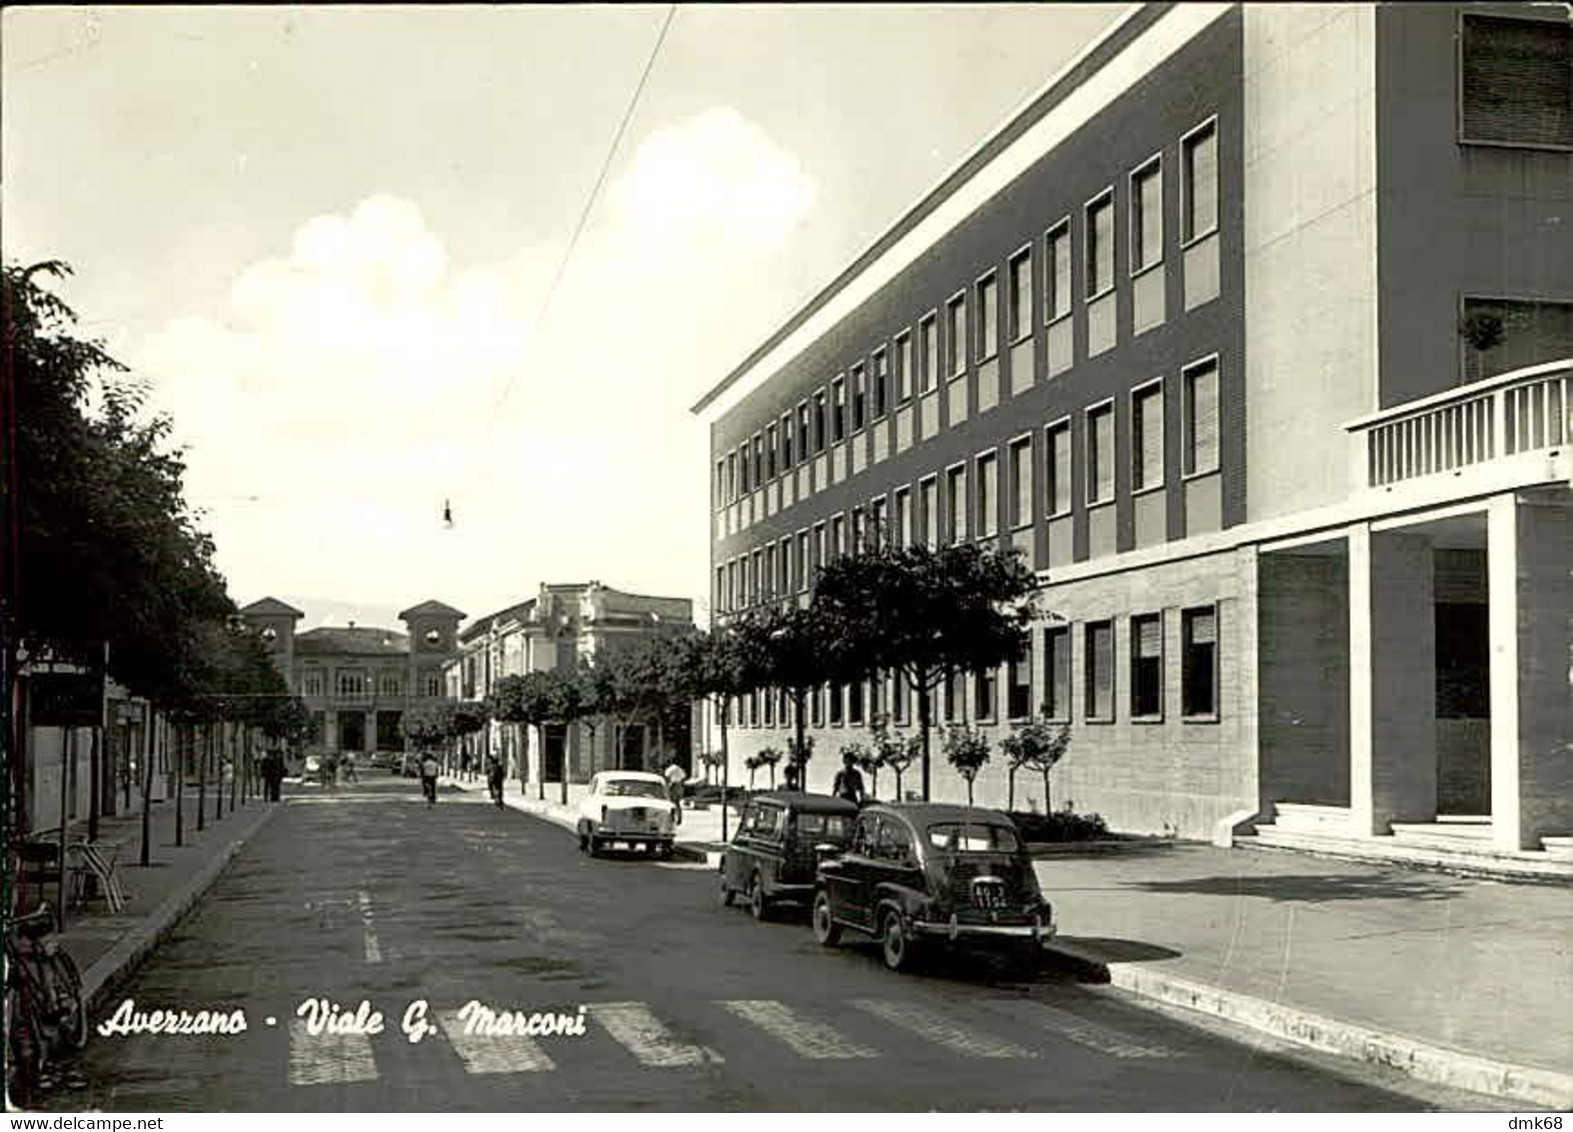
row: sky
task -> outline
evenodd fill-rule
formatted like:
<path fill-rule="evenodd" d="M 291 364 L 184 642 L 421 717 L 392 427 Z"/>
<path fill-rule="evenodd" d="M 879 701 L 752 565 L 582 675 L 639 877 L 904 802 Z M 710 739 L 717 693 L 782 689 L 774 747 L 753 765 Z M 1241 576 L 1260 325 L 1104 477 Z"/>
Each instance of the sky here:
<path fill-rule="evenodd" d="M 6 263 L 63 258 L 76 272 L 58 291 L 148 388 L 151 409 L 168 413 L 187 459 L 186 495 L 217 544 L 217 564 L 240 605 L 271 594 L 304 608 L 305 623 L 393 624 L 396 611 L 434 597 L 477 617 L 535 594 L 540 583 L 596 580 L 632 592 L 689 597 L 707 618 L 708 437 L 689 408 L 1126 9 L 1126 5 L 964 5 L 6 8 L 0 40 L 0 222 Z"/>

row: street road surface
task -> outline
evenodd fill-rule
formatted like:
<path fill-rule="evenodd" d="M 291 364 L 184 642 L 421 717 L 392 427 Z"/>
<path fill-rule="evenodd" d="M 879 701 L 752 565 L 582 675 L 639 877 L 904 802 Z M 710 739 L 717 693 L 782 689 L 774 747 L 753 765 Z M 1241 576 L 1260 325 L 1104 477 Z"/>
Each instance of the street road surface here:
<path fill-rule="evenodd" d="M 1478 1107 L 1478 1100 L 1327 1058 L 1288 1056 L 1213 1025 L 1204 1030 L 1050 971 L 1028 981 L 986 964 L 950 963 L 913 977 L 886 972 L 872 946 L 819 947 L 802 917 L 764 924 L 719 905 L 715 871 L 636 858 L 590 860 L 564 828 L 453 791 L 429 808 L 413 780 L 370 778 L 332 793 L 301 790 L 242 852 L 194 912 L 95 1019 L 97 1027 L 128 997 L 138 1010 L 243 1011 L 248 1029 L 238 1035 L 95 1035 L 82 1062 L 87 1086 L 51 1095 L 49 1109 L 106 1111 L 925 1110 L 1375 1110 Z M 568 1015 L 573 1034 L 468 1035 L 459 1013 L 472 1000 L 495 1010 Z M 353 1015 L 363 1000 L 384 1016 L 382 1033 L 310 1033 L 298 1008 L 322 998 Z M 427 1036 L 413 1044 L 400 1027 L 410 1003 L 426 1003 Z"/>

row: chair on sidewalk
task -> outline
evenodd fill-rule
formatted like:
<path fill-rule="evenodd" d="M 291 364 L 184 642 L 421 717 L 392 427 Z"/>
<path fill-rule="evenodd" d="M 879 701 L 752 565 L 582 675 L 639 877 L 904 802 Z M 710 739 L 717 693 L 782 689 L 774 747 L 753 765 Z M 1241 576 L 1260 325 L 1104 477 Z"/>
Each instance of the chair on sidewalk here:
<path fill-rule="evenodd" d="M 75 906 L 100 897 L 105 900 L 111 912 L 119 912 L 130 898 L 119 881 L 116 869 L 120 845 L 116 842 L 92 842 L 82 839 L 65 843 L 65 873 L 67 900 Z M 23 843 L 20 856 L 21 878 L 26 886 L 58 884 L 61 878 L 61 839 L 59 829 L 36 834 Z"/>

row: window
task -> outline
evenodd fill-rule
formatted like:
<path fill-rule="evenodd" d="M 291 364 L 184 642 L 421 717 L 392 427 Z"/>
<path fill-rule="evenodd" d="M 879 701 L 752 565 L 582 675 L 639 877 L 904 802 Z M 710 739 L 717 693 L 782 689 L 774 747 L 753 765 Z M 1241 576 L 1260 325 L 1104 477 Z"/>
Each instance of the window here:
<path fill-rule="evenodd" d="M 726 458 L 727 466 L 727 487 L 726 496 L 727 502 L 734 502 L 739 496 L 737 460 L 735 453 L 729 453 Z"/>
<path fill-rule="evenodd" d="M 944 698 L 943 713 L 945 722 L 949 723 L 954 722 L 963 715 L 965 688 L 965 673 L 956 669 L 951 669 L 946 672 L 944 684 Z"/>
<path fill-rule="evenodd" d="M 1467 14 L 1463 16 L 1461 43 L 1461 136 L 1464 141 L 1564 148 L 1573 147 L 1573 73 L 1570 69 L 1570 30 L 1567 23 Z"/>
<path fill-rule="evenodd" d="M 718 508 L 727 502 L 725 478 L 725 459 L 717 460 L 716 467 L 715 490 L 715 504 Z"/>
<path fill-rule="evenodd" d="M 765 447 L 763 433 L 758 433 L 753 437 L 754 464 L 753 483 L 756 488 L 763 487 L 766 477 Z"/>
<path fill-rule="evenodd" d="M 1085 625 L 1086 648 L 1085 653 L 1085 713 L 1088 721 L 1112 722 L 1114 715 L 1114 630 L 1112 622 L 1104 621 Z"/>
<path fill-rule="evenodd" d="M 819 523 L 814 526 L 812 534 L 812 547 L 811 569 L 816 570 L 827 563 L 826 527 L 824 523 Z"/>
<path fill-rule="evenodd" d="M 846 550 L 844 516 L 836 515 L 830 520 L 830 540 L 829 553 L 834 560 L 845 556 Z"/>
<path fill-rule="evenodd" d="M 824 713 L 824 697 L 822 688 L 816 687 L 809 693 L 809 704 L 811 725 L 815 727 L 821 727 L 825 724 Z"/>
<path fill-rule="evenodd" d="M 1032 714 L 1032 669 L 1031 639 L 1030 634 L 1024 641 L 1021 651 L 1009 662 L 1007 670 L 1007 714 L 1010 719 L 1024 719 Z"/>
<path fill-rule="evenodd" d="M 869 679 L 868 690 L 868 715 L 871 722 L 879 720 L 883 712 L 885 677 L 883 673 L 877 673 Z"/>
<path fill-rule="evenodd" d="M 962 542 L 967 538 L 966 493 L 966 472 L 964 467 L 957 467 L 947 471 L 946 482 L 946 517 L 948 525 L 945 542 L 952 545 Z"/>
<path fill-rule="evenodd" d="M 739 481 L 739 489 L 742 494 L 746 494 L 750 491 L 751 477 L 751 462 L 747 442 L 738 449 L 738 458 L 740 472 Z"/>
<path fill-rule="evenodd" d="M 847 720 L 850 725 L 859 726 L 864 722 L 864 680 L 855 680 L 847 686 L 848 699 L 847 712 Z"/>
<path fill-rule="evenodd" d="M 1162 715 L 1162 687 L 1163 671 L 1162 620 L 1161 613 L 1131 617 L 1131 712 L 1134 719 L 1160 719 Z"/>
<path fill-rule="evenodd" d="M 1045 268 L 1046 299 L 1046 321 L 1052 322 L 1069 314 L 1071 309 L 1072 281 L 1072 268 L 1069 221 L 1065 220 L 1050 231 L 1047 237 L 1047 260 Z"/>
<path fill-rule="evenodd" d="M 1066 720 L 1070 719 L 1071 695 L 1071 636 L 1069 626 L 1056 626 L 1045 629 L 1044 633 L 1046 682 L 1045 691 L 1045 713 L 1050 719 Z"/>
<path fill-rule="evenodd" d="M 904 548 L 911 545 L 911 505 L 910 488 L 900 488 L 895 493 L 893 529 L 891 533 L 892 545 L 898 548 Z"/>
<path fill-rule="evenodd" d="M 1070 512 L 1072 504 L 1071 485 L 1071 441 L 1070 422 L 1066 420 L 1050 426 L 1046 429 L 1046 457 L 1045 466 L 1048 483 L 1046 489 L 1049 516 L 1063 515 Z"/>
<path fill-rule="evenodd" d="M 395 674 L 384 673 L 378 677 L 378 695 L 397 697 L 403 695 L 403 683 L 400 677 Z"/>
<path fill-rule="evenodd" d="M 991 358 L 998 352 L 999 328 L 999 314 L 997 298 L 997 278 L 992 272 L 977 284 L 977 317 L 979 330 L 978 355 L 981 360 Z"/>
<path fill-rule="evenodd" d="M 1010 340 L 1013 344 L 1029 335 L 1032 328 L 1033 297 L 1031 251 L 1029 247 L 1017 253 L 1008 264 L 1009 298 L 1009 311 L 1007 331 Z"/>
<path fill-rule="evenodd" d="M 865 544 L 866 536 L 863 508 L 853 507 L 850 512 L 851 553 L 855 555 L 863 553 L 866 548 Z"/>
<path fill-rule="evenodd" d="M 870 392 L 872 403 L 872 418 L 877 420 L 886 414 L 889 388 L 889 359 L 885 350 L 879 350 L 872 357 L 872 383 Z"/>
<path fill-rule="evenodd" d="M 975 718 L 980 721 L 994 720 L 996 713 L 998 674 L 997 668 L 990 666 L 979 670 L 976 674 L 974 683 L 976 699 L 975 708 Z"/>
<path fill-rule="evenodd" d="M 919 483 L 919 518 L 921 526 L 917 533 L 922 542 L 931 549 L 937 548 L 940 533 L 937 506 L 937 481 L 933 476 Z"/>
<path fill-rule="evenodd" d="M 844 440 L 846 423 L 845 408 L 845 381 L 841 378 L 837 378 L 831 384 L 831 438 L 833 443 L 839 443 Z"/>
<path fill-rule="evenodd" d="M 831 725 L 840 725 L 843 721 L 843 686 L 839 684 L 829 684 L 828 689 L 829 711 L 829 721 Z"/>
<path fill-rule="evenodd" d="M 933 387 L 938 368 L 938 344 L 937 323 L 934 315 L 930 314 L 923 319 L 919 326 L 920 350 L 919 354 L 918 389 L 919 393 L 926 392 Z"/>
<path fill-rule="evenodd" d="M 794 452 L 792 426 L 792 417 L 790 413 L 782 416 L 780 423 L 780 465 L 783 473 L 791 469 L 794 462 Z"/>
<path fill-rule="evenodd" d="M 801 459 L 806 459 L 812 452 L 812 438 L 810 408 L 807 402 L 802 402 L 798 408 L 798 442 L 797 447 Z"/>
<path fill-rule="evenodd" d="M 425 688 L 425 695 L 429 697 L 439 697 L 443 695 L 442 678 L 440 674 L 431 674 L 426 677 Z"/>
<path fill-rule="evenodd" d="M 1186 136 L 1182 143 L 1183 174 L 1182 237 L 1187 243 L 1216 231 L 1218 216 L 1218 180 L 1216 123 L 1210 122 Z"/>
<path fill-rule="evenodd" d="M 957 294 L 947 305 L 946 349 L 947 375 L 954 378 L 965 371 L 967 358 L 966 349 L 967 334 L 966 309 L 966 299 L 964 294 Z"/>
<path fill-rule="evenodd" d="M 1154 384 L 1133 393 L 1132 491 L 1140 491 L 1161 486 L 1164 476 L 1163 401 L 1161 384 Z"/>
<path fill-rule="evenodd" d="M 766 429 L 765 462 L 766 479 L 774 479 L 777 474 L 778 439 L 776 427 L 772 425 Z"/>
<path fill-rule="evenodd" d="M 325 681 L 323 672 L 306 672 L 302 678 L 302 695 L 310 697 L 319 697 L 325 695 Z"/>
<path fill-rule="evenodd" d="M 878 550 L 882 544 L 887 544 L 891 538 L 888 528 L 887 501 L 883 496 L 870 501 L 870 519 L 868 541 L 870 549 Z"/>
<path fill-rule="evenodd" d="M 337 672 L 337 696 L 345 698 L 363 697 L 369 694 L 370 687 L 368 676 L 364 671 L 346 670 Z"/>
<path fill-rule="evenodd" d="M 852 423 L 851 428 L 853 432 L 859 431 L 864 427 L 866 420 L 865 415 L 866 409 L 865 372 L 863 366 L 859 365 L 853 367 L 851 371 L 852 401 Z"/>
<path fill-rule="evenodd" d="M 774 726 L 775 720 L 775 703 L 777 696 L 767 691 L 763 696 L 763 726 Z"/>
<path fill-rule="evenodd" d="M 977 458 L 977 528 L 979 538 L 993 538 L 998 532 L 998 464 L 997 455 L 991 453 Z"/>
<path fill-rule="evenodd" d="M 727 592 L 728 608 L 734 610 L 742 607 L 743 601 L 738 589 L 739 584 L 738 577 L 738 564 L 735 560 L 727 564 L 728 575 Z"/>
<path fill-rule="evenodd" d="M 1475 381 L 1534 364 L 1573 356 L 1573 303 L 1487 298 L 1465 298 L 1460 328 L 1464 357 L 1464 381 Z"/>
<path fill-rule="evenodd" d="M 1086 292 L 1090 300 L 1114 288 L 1114 199 L 1111 191 L 1086 207 Z"/>
<path fill-rule="evenodd" d="M 825 394 L 822 389 L 814 394 L 813 415 L 814 450 L 816 454 L 824 451 L 827 442 L 826 425 L 826 399 Z"/>
<path fill-rule="evenodd" d="M 1185 475 L 1197 475 L 1217 470 L 1219 463 L 1218 372 L 1217 359 L 1210 359 L 1187 369 L 1183 376 L 1183 469 Z"/>
<path fill-rule="evenodd" d="M 1162 197 L 1162 171 L 1161 158 L 1156 158 L 1131 175 L 1131 237 L 1130 241 L 1131 271 L 1135 274 L 1161 261 L 1163 240 Z"/>
<path fill-rule="evenodd" d="M 775 545 L 772 543 L 765 546 L 762 557 L 760 593 L 765 600 L 769 600 L 774 594 Z"/>
<path fill-rule="evenodd" d="M 726 595 L 725 576 L 725 565 L 717 565 L 715 569 L 715 582 L 712 600 L 717 609 L 724 610 L 729 608 Z"/>
<path fill-rule="evenodd" d="M 891 721 L 899 725 L 907 721 L 908 685 L 901 671 L 897 670 L 892 673 L 890 696 L 890 713 Z"/>
<path fill-rule="evenodd" d="M 797 583 L 797 589 L 801 592 L 808 590 L 811 575 L 810 562 L 810 537 L 808 532 L 804 531 L 797 535 L 796 579 Z"/>
<path fill-rule="evenodd" d="M 912 340 L 910 334 L 904 332 L 896 337 L 894 366 L 895 371 L 896 400 L 899 405 L 909 400 L 911 393 L 913 373 L 912 369 L 913 363 Z"/>
<path fill-rule="evenodd" d="M 1087 413 L 1088 428 L 1087 499 L 1090 505 L 1112 500 L 1114 495 L 1114 417 L 1112 404 L 1106 404 Z"/>
<path fill-rule="evenodd" d="M 752 556 L 750 595 L 752 602 L 757 604 L 762 598 L 763 593 L 764 571 L 763 556 L 761 550 L 754 550 Z"/>
<path fill-rule="evenodd" d="M 748 704 L 749 726 L 754 727 L 760 726 L 761 718 L 759 698 L 759 693 L 756 691 L 749 693 Z"/>
<path fill-rule="evenodd" d="M 1008 520 L 1012 529 L 1030 524 L 1032 520 L 1032 454 L 1030 437 L 1023 437 L 1012 443 L 1009 450 L 1010 458 L 1010 502 Z"/>
<path fill-rule="evenodd" d="M 1217 613 L 1214 607 L 1182 610 L 1182 663 L 1181 680 L 1182 712 L 1187 718 L 1216 718 L 1218 714 L 1217 643 Z"/>

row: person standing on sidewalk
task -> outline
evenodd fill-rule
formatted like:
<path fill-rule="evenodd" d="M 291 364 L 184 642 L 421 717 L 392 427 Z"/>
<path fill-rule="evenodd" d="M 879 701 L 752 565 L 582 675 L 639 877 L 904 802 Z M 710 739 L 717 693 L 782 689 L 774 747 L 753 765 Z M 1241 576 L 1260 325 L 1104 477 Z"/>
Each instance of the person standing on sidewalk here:
<path fill-rule="evenodd" d="M 504 806 L 504 789 L 505 771 L 502 761 L 494 755 L 490 755 L 487 760 L 486 775 L 489 791 L 494 802 L 499 808 Z"/>
<path fill-rule="evenodd" d="M 433 755 L 428 752 L 422 758 L 420 766 L 420 773 L 423 792 L 429 805 L 434 805 L 437 800 L 437 782 L 439 771 L 439 764 Z"/>
<path fill-rule="evenodd" d="M 682 824 L 682 803 L 687 773 L 674 755 L 664 773 L 669 799 L 674 804 L 674 824 Z"/>

